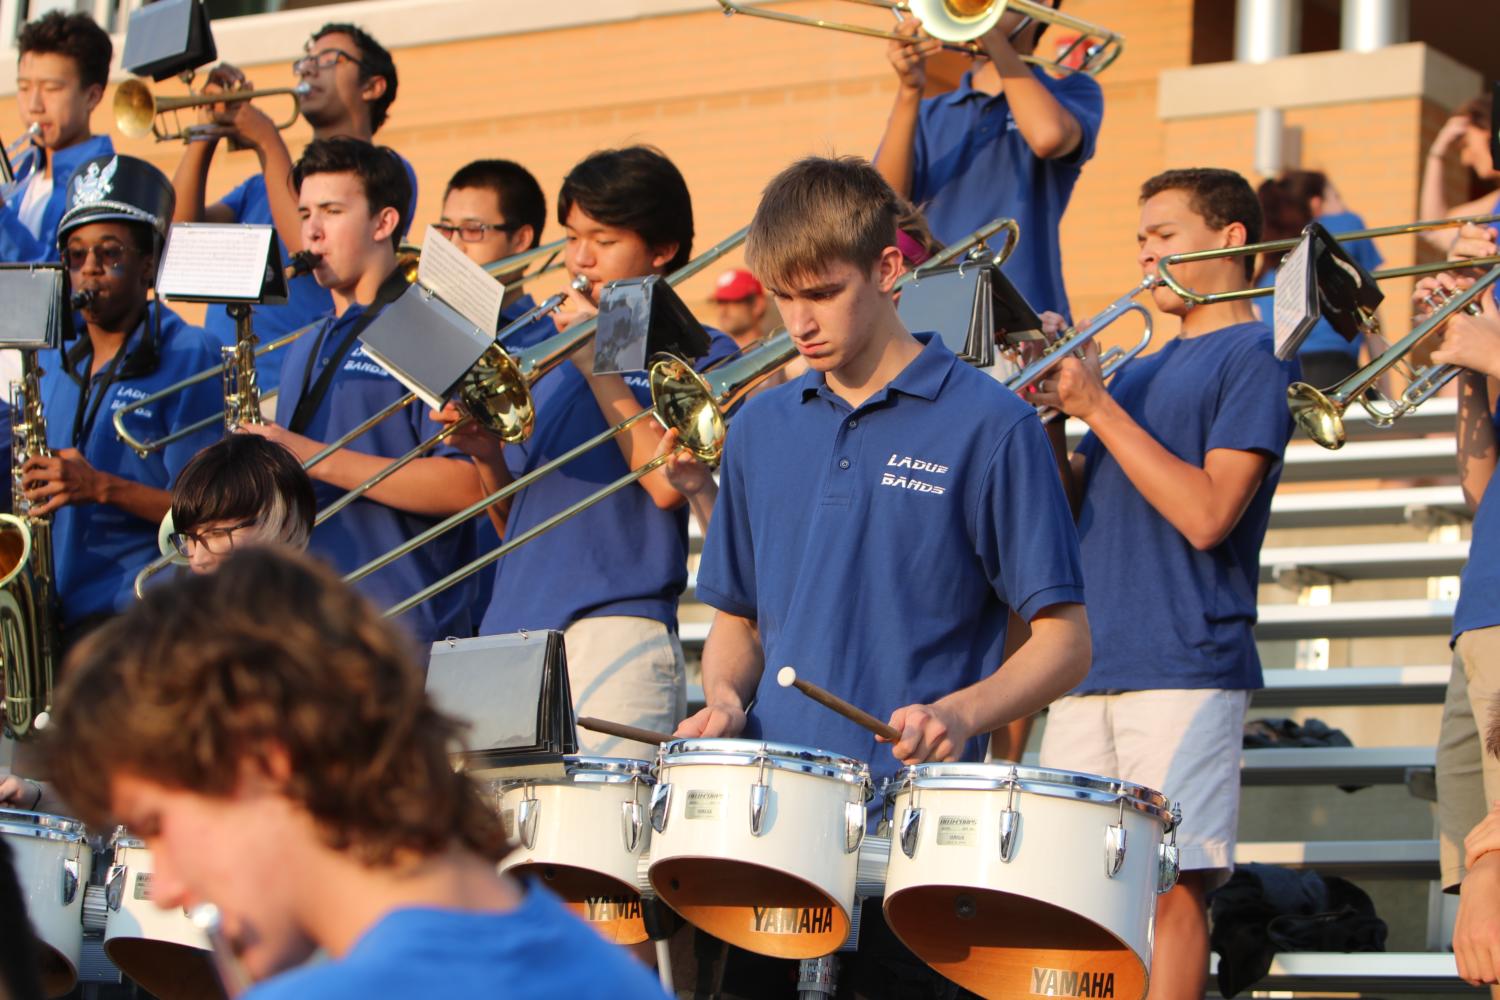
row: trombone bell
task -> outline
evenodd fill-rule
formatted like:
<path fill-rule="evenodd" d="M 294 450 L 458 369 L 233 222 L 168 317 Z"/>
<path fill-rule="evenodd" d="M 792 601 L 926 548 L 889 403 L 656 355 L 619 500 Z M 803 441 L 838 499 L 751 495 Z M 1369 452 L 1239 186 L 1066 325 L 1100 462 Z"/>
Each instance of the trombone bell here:
<path fill-rule="evenodd" d="M 910 12 L 920 20 L 926 33 L 939 40 L 954 42 L 977 39 L 993 28 L 1007 10 L 1007 0 L 910 0 Z"/>
<path fill-rule="evenodd" d="M 1318 388 L 1304 382 L 1294 382 L 1287 389 L 1288 408 L 1297 425 L 1307 437 L 1328 450 L 1338 450 L 1346 441 L 1344 422 L 1344 406 Z"/>

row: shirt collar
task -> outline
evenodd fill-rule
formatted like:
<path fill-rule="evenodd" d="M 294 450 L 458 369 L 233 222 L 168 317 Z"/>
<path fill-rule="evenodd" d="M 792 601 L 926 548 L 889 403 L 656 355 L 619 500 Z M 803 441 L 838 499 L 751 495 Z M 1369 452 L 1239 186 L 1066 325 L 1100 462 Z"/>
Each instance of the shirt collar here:
<path fill-rule="evenodd" d="M 72 174 L 83 162 L 113 152 L 113 145 L 108 135 L 96 135 L 74 145 L 52 153 L 53 181 L 56 189 L 64 189 Z"/>
<path fill-rule="evenodd" d="M 124 353 L 115 376 L 116 381 L 138 378 L 155 372 L 159 366 L 160 345 L 156 336 L 158 323 L 163 339 L 170 335 L 172 329 L 171 322 L 178 318 L 160 302 L 153 299 L 148 302 L 148 306 L 139 324 L 129 332 L 120 349 Z M 64 351 L 65 369 L 74 382 L 83 385 L 94 377 L 89 372 L 90 365 L 81 363 L 93 356 L 93 343 L 84 328 Z"/>
<path fill-rule="evenodd" d="M 937 398 L 957 358 L 935 333 L 916 333 L 915 338 L 924 346 L 917 356 L 883 388 L 872 395 L 865 405 L 887 399 L 894 392 L 931 401 Z M 825 374 L 810 369 L 799 380 L 799 392 L 804 403 L 815 396 L 835 398 L 832 390 L 827 388 Z"/>

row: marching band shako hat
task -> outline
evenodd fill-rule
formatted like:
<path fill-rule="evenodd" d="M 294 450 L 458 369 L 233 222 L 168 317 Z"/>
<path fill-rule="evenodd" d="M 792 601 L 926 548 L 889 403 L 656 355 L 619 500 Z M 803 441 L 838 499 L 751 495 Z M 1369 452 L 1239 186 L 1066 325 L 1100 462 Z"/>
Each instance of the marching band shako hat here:
<path fill-rule="evenodd" d="M 158 168 L 140 158 L 110 153 L 90 159 L 79 166 L 67 181 L 67 208 L 58 226 L 58 244 L 63 247 L 70 232 L 80 226 L 94 222 L 115 221 L 142 223 L 150 226 L 163 239 L 171 223 L 175 204 L 175 193 L 169 180 Z"/>

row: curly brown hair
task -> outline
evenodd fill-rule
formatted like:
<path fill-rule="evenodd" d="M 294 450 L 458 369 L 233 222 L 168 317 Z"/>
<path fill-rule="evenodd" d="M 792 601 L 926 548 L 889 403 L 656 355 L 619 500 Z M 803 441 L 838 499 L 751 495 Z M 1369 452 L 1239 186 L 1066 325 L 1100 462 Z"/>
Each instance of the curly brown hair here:
<path fill-rule="evenodd" d="M 54 781 L 76 814 L 90 824 L 106 825 L 111 819 L 111 776 L 126 773 L 205 796 L 230 796 L 245 764 L 266 768 L 272 752 L 286 755 L 291 772 L 281 793 L 311 814 L 330 848 L 350 851 L 368 866 L 386 866 L 412 854 L 432 856 L 456 844 L 497 862 L 508 850 L 499 819 L 470 777 L 453 769 L 448 753 L 459 748 L 462 725 L 434 708 L 424 689 L 424 676 L 406 639 L 329 569 L 305 556 L 264 546 L 235 552 L 216 573 L 163 584 L 79 643 L 67 659 L 47 737 Z"/>
<path fill-rule="evenodd" d="M 1256 194 L 1244 177 L 1234 171 L 1220 168 L 1182 168 L 1165 171 L 1150 178 L 1142 186 L 1138 202 L 1142 204 L 1163 191 L 1180 190 L 1187 194 L 1191 208 L 1214 230 L 1222 230 L 1235 221 L 1241 223 L 1246 231 L 1246 244 L 1256 243 L 1261 240 L 1263 221 L 1261 206 Z M 1255 256 L 1246 256 L 1243 261 L 1247 280 L 1254 274 Z"/>

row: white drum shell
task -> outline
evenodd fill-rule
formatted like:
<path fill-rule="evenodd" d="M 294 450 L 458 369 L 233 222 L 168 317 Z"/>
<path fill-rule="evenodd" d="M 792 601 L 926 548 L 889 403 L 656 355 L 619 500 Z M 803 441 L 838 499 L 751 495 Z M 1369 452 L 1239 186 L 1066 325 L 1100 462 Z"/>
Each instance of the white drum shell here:
<path fill-rule="evenodd" d="M 119 876 L 122 880 L 118 910 L 113 906 L 113 897 L 107 914 L 104 938 L 106 951 L 110 951 L 110 943 L 120 939 L 143 939 L 174 944 L 203 951 L 207 955 L 211 953 L 210 943 L 204 933 L 195 926 L 180 907 L 161 909 L 151 900 L 150 883 L 154 868 L 151 852 L 142 846 L 131 846 L 127 843 L 116 843 L 111 872 L 123 867 Z"/>
<path fill-rule="evenodd" d="M 620 882 L 622 890 L 636 891 L 638 861 L 650 843 L 649 800 L 652 783 L 649 778 L 639 783 L 564 782 L 505 788 L 498 796 L 499 809 L 508 831 L 515 830 L 521 801 L 528 796 L 535 799 L 536 826 L 531 848 L 523 845 L 516 834 L 517 845 L 501 863 L 502 872 L 520 865 L 563 865 L 600 873 Z M 641 820 L 639 840 L 633 851 L 627 848 L 624 830 L 624 809 L 632 801 L 639 803 Z"/>
<path fill-rule="evenodd" d="M 71 988 L 79 969 L 83 935 L 82 906 L 92 862 L 92 851 L 83 838 L 83 825 L 65 818 L 18 811 L 6 811 L 9 817 L 31 817 L 39 821 L 33 828 L 41 836 L 16 831 L 25 829 L 32 824 L 0 825 L 0 830 L 12 852 L 20 888 L 38 940 L 67 966 L 69 981 L 65 986 L 49 977 L 48 988 L 60 994 Z M 63 901 L 70 867 L 77 877 L 70 901 Z"/>

